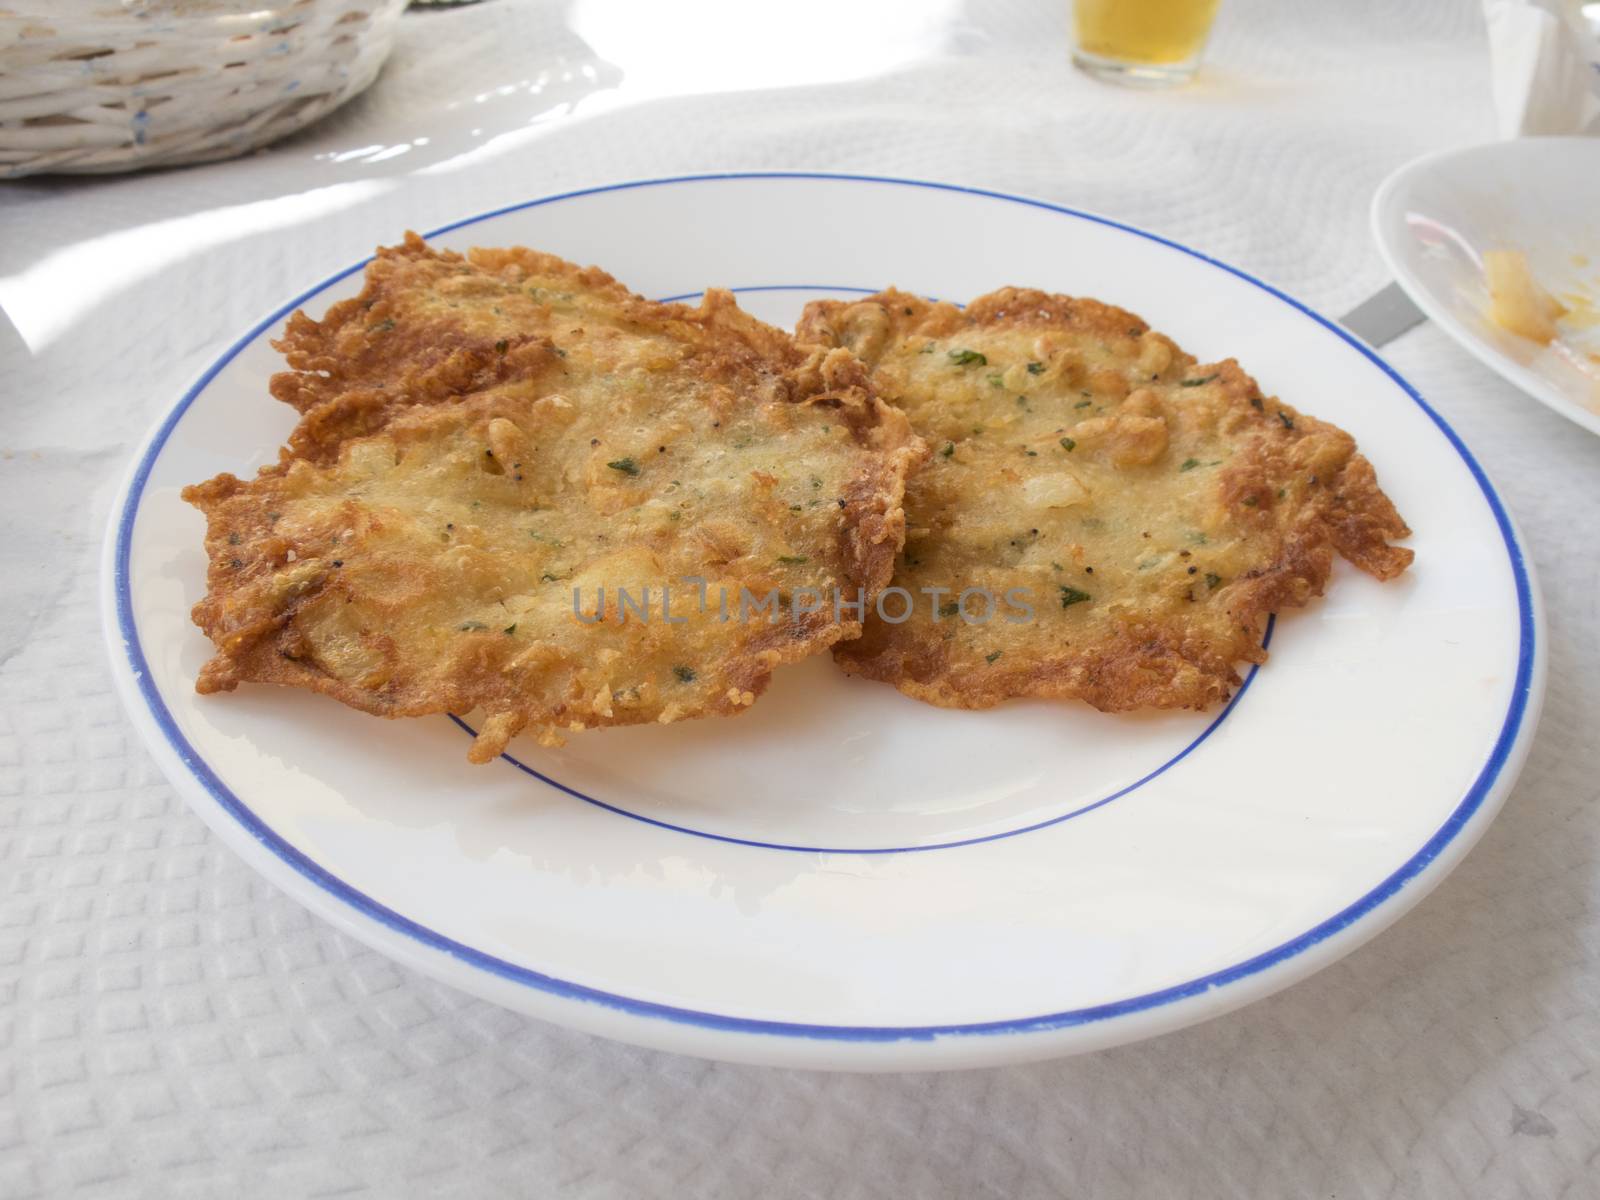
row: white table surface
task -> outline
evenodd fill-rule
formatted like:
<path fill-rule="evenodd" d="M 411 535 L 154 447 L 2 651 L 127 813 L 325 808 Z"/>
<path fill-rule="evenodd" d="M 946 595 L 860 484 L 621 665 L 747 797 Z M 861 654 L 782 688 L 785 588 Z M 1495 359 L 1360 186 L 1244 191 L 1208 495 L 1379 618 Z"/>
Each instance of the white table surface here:
<path fill-rule="evenodd" d="M 257 879 L 212 837 L 159 777 L 112 696 L 95 600 L 100 539 L 113 491 L 135 442 L 207 363 L 271 306 L 401 231 L 588 183 L 715 169 L 809 168 L 928 177 L 1042 196 L 1139 224 L 1227 259 L 1335 315 L 1386 282 L 1366 227 L 1367 198 L 1386 173 L 1422 152 L 1489 139 L 1493 128 L 1479 6 L 1469 0 L 1227 0 L 1203 83 L 1170 95 L 1113 90 L 1069 69 L 1060 0 L 812 0 L 808 5 L 494 0 L 474 8 L 407 15 L 397 53 L 370 94 L 294 140 L 242 161 L 150 175 L 0 184 L 0 499 L 0 1196 L 614 1196 L 618 1197 L 1600 1196 L 1600 551 L 1600 441 L 1518 394 L 1428 326 L 1392 343 L 1386 355 L 1460 431 L 1496 480 L 1527 537 L 1545 590 L 1552 664 L 1545 716 L 1525 772 L 1502 815 L 1464 865 L 1396 928 L 1309 982 L 1226 1018 L 1142 1045 L 1031 1067 L 929 1076 L 854 1077 L 723 1066 L 606 1043 L 523 1019 L 413 975 L 338 934 Z"/>

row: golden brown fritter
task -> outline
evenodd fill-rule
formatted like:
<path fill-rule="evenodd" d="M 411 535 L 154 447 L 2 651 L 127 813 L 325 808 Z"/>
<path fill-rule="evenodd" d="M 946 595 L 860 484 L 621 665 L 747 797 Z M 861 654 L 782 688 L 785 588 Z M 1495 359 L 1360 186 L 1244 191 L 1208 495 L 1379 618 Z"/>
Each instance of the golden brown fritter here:
<path fill-rule="evenodd" d="M 1264 395 L 1233 360 L 1202 366 L 1135 315 L 1096 301 L 1004 288 L 960 309 L 892 291 L 861 301 L 810 304 L 799 326 L 800 342 L 851 349 L 869 365 L 880 394 L 903 409 L 933 450 L 907 486 L 907 540 L 892 581 L 915 601 L 911 616 L 899 623 L 870 613 L 861 639 L 834 648 L 843 667 L 935 704 L 979 709 L 1019 696 L 1077 697 L 1103 710 L 1211 706 L 1239 683 L 1236 663 L 1261 661 L 1266 616 L 1322 593 L 1336 551 L 1380 580 L 1404 571 L 1413 553 L 1388 543 L 1410 533 L 1347 434 Z M 907 603 L 889 591 L 883 611 L 896 619 Z"/>
<path fill-rule="evenodd" d="M 304 413 L 350 392 L 401 387 L 395 402 L 419 403 L 476 390 L 561 365 L 559 334 L 569 334 L 574 345 L 592 345 L 597 336 L 628 329 L 629 316 L 635 316 L 646 331 L 665 328 L 675 315 L 692 320 L 693 309 L 676 313 L 635 296 L 602 269 L 580 267 L 552 255 L 525 248 L 474 248 L 465 255 L 431 249 L 419 235 L 409 231 L 402 244 L 378 249 L 366 269 L 360 295 L 331 305 L 320 322 L 297 310 L 273 345 L 284 354 L 290 370 L 272 377 L 271 393 Z M 670 347 L 678 354 L 689 347 L 683 338 Z"/>
<path fill-rule="evenodd" d="M 791 375 L 806 361 L 789 336 L 742 311 L 728 292 L 712 288 L 699 307 L 651 302 L 632 293 L 606 273 L 527 248 L 474 248 L 465 255 L 432 249 L 410 232 L 401 245 L 379 249 L 367 267 L 360 295 L 331 305 L 320 322 L 296 311 L 276 345 L 292 369 L 272 377 L 271 392 L 303 413 L 289 446 L 300 457 L 329 462 L 344 439 L 378 431 L 397 413 L 516 382 L 558 392 L 616 382 L 618 388 L 655 392 L 687 381 L 708 403 L 727 404 L 753 387 L 764 395 L 787 396 Z"/>
<path fill-rule="evenodd" d="M 833 590 L 874 594 L 886 583 L 903 538 L 903 479 L 924 449 L 901 414 L 876 399 L 860 363 L 843 351 L 797 353 L 789 337 L 739 312 L 725 294 L 710 295 L 699 309 L 618 299 L 627 317 L 596 319 L 592 311 L 626 294 L 593 272 L 596 300 L 574 267 L 572 294 L 558 302 L 592 312 L 561 321 L 559 353 L 547 334 L 533 334 L 486 368 L 466 332 L 441 361 L 409 324 L 420 313 L 436 334 L 454 320 L 475 329 L 478 300 L 466 317 L 446 297 L 494 295 L 479 268 L 433 275 L 440 258 L 422 257 L 428 268 L 381 301 L 406 343 L 392 363 L 371 349 L 372 332 L 336 336 L 292 396 L 308 401 L 307 422 L 280 461 L 246 482 L 225 474 L 184 492 L 207 515 L 208 593 L 192 614 L 218 648 L 196 684 L 205 693 L 253 681 L 305 686 L 372 713 L 394 717 L 482 709 L 487 718 L 468 757 L 485 762 L 526 726 L 550 742 L 569 730 L 742 712 L 766 686 L 772 670 L 860 632 L 852 611 L 822 601 Z M 438 363 L 473 354 L 478 365 L 459 391 L 434 390 Z M 524 251 L 474 252 L 474 262 L 500 264 L 502 283 L 516 264 L 556 262 Z M 509 342 L 513 320 L 503 303 L 498 328 Z M 741 588 L 753 597 L 741 622 Z"/>

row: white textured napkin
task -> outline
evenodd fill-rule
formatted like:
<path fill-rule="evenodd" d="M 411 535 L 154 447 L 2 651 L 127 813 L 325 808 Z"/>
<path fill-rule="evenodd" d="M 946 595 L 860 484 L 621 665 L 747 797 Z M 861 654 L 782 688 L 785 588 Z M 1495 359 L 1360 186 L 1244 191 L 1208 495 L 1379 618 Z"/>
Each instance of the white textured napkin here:
<path fill-rule="evenodd" d="M 1600 30 L 1586 18 L 1579 0 L 1484 0 L 1488 25 L 1493 91 L 1499 134 L 1507 138 L 1545 135 L 1600 134 Z"/>

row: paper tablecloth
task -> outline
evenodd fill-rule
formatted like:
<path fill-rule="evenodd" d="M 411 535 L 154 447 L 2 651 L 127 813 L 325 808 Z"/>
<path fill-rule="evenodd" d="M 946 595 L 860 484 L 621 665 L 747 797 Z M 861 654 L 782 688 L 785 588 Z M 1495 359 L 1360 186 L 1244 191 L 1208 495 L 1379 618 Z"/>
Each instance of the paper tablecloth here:
<path fill-rule="evenodd" d="M 925 1076 L 857 1077 L 724 1066 L 606 1043 L 522 1018 L 419 977 L 336 933 L 254 876 L 210 835 L 159 776 L 112 697 L 95 600 L 99 544 L 113 489 L 136 440 L 211 359 L 272 306 L 398 232 L 587 183 L 723 168 L 812 168 L 928 177 L 1030 194 L 1110 214 L 1205 249 L 1335 314 L 1386 282 L 1366 227 L 1366 202 L 1382 176 L 1417 154 L 1492 137 L 1487 59 L 1477 4 L 1228 0 L 1202 83 L 1177 93 L 1123 92 L 1069 69 L 1064 2 L 810 0 L 807 4 L 492 1 L 472 8 L 408 14 L 396 56 L 364 99 L 287 143 L 233 164 L 99 180 L 30 180 L 0 186 L 0 475 L 5 521 L 0 580 L 0 1196 L 452 1196 L 739 1197 L 1592 1196 L 1600 1193 L 1600 681 L 1599 440 L 1528 401 L 1426 325 L 1389 347 L 1388 357 L 1460 431 L 1497 481 L 1527 537 L 1545 590 L 1552 668 L 1545 716 L 1522 780 L 1478 849 L 1417 911 L 1354 955 L 1287 992 L 1217 1021 L 1138 1046 L 1030 1067 Z"/>

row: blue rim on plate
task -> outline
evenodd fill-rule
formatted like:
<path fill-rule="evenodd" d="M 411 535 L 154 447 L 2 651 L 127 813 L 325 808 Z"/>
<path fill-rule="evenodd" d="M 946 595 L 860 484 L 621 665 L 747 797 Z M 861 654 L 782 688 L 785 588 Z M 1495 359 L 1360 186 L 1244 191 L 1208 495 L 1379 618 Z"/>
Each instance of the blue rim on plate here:
<path fill-rule="evenodd" d="M 200 377 L 152 436 L 134 470 L 115 527 L 112 579 L 118 630 L 135 684 L 167 742 L 197 783 L 254 838 L 294 870 L 363 915 L 427 947 L 506 980 L 562 998 L 602 1005 L 636 1016 L 687 1024 L 710 1030 L 847 1042 L 925 1041 L 947 1036 L 1033 1033 L 1084 1025 L 1164 1006 L 1249 977 L 1306 952 L 1377 908 L 1423 871 L 1457 837 L 1493 789 L 1507 765 L 1529 709 L 1536 646 L 1533 592 L 1525 558 L 1506 510 L 1481 467 L 1451 426 L 1380 356 L 1342 328 L 1280 290 L 1243 271 L 1170 239 L 1100 216 L 1045 201 L 960 185 L 878 176 L 815 172 L 731 172 L 665 177 L 571 191 L 487 212 L 431 230 L 428 238 L 515 211 L 608 192 L 700 182 L 766 179 L 803 179 L 891 185 L 960 193 L 1019 204 L 1114 228 L 1179 251 L 1240 278 L 1298 310 L 1356 349 L 1387 375 L 1432 420 L 1468 468 L 1494 516 L 1512 568 L 1519 613 L 1519 648 L 1511 702 L 1487 761 L 1451 815 L 1412 857 L 1359 899 L 1301 935 L 1235 965 L 1177 985 L 1097 1006 L 990 1022 L 911 1026 L 851 1026 L 760 1020 L 672 1006 L 603 991 L 522 967 L 444 936 L 405 917 L 339 879 L 284 840 L 223 784 L 180 732 L 153 681 L 133 617 L 129 567 L 133 526 L 150 472 L 177 423 L 214 377 L 245 347 L 311 297 L 365 267 L 365 259 L 302 293 L 252 328 Z"/>

